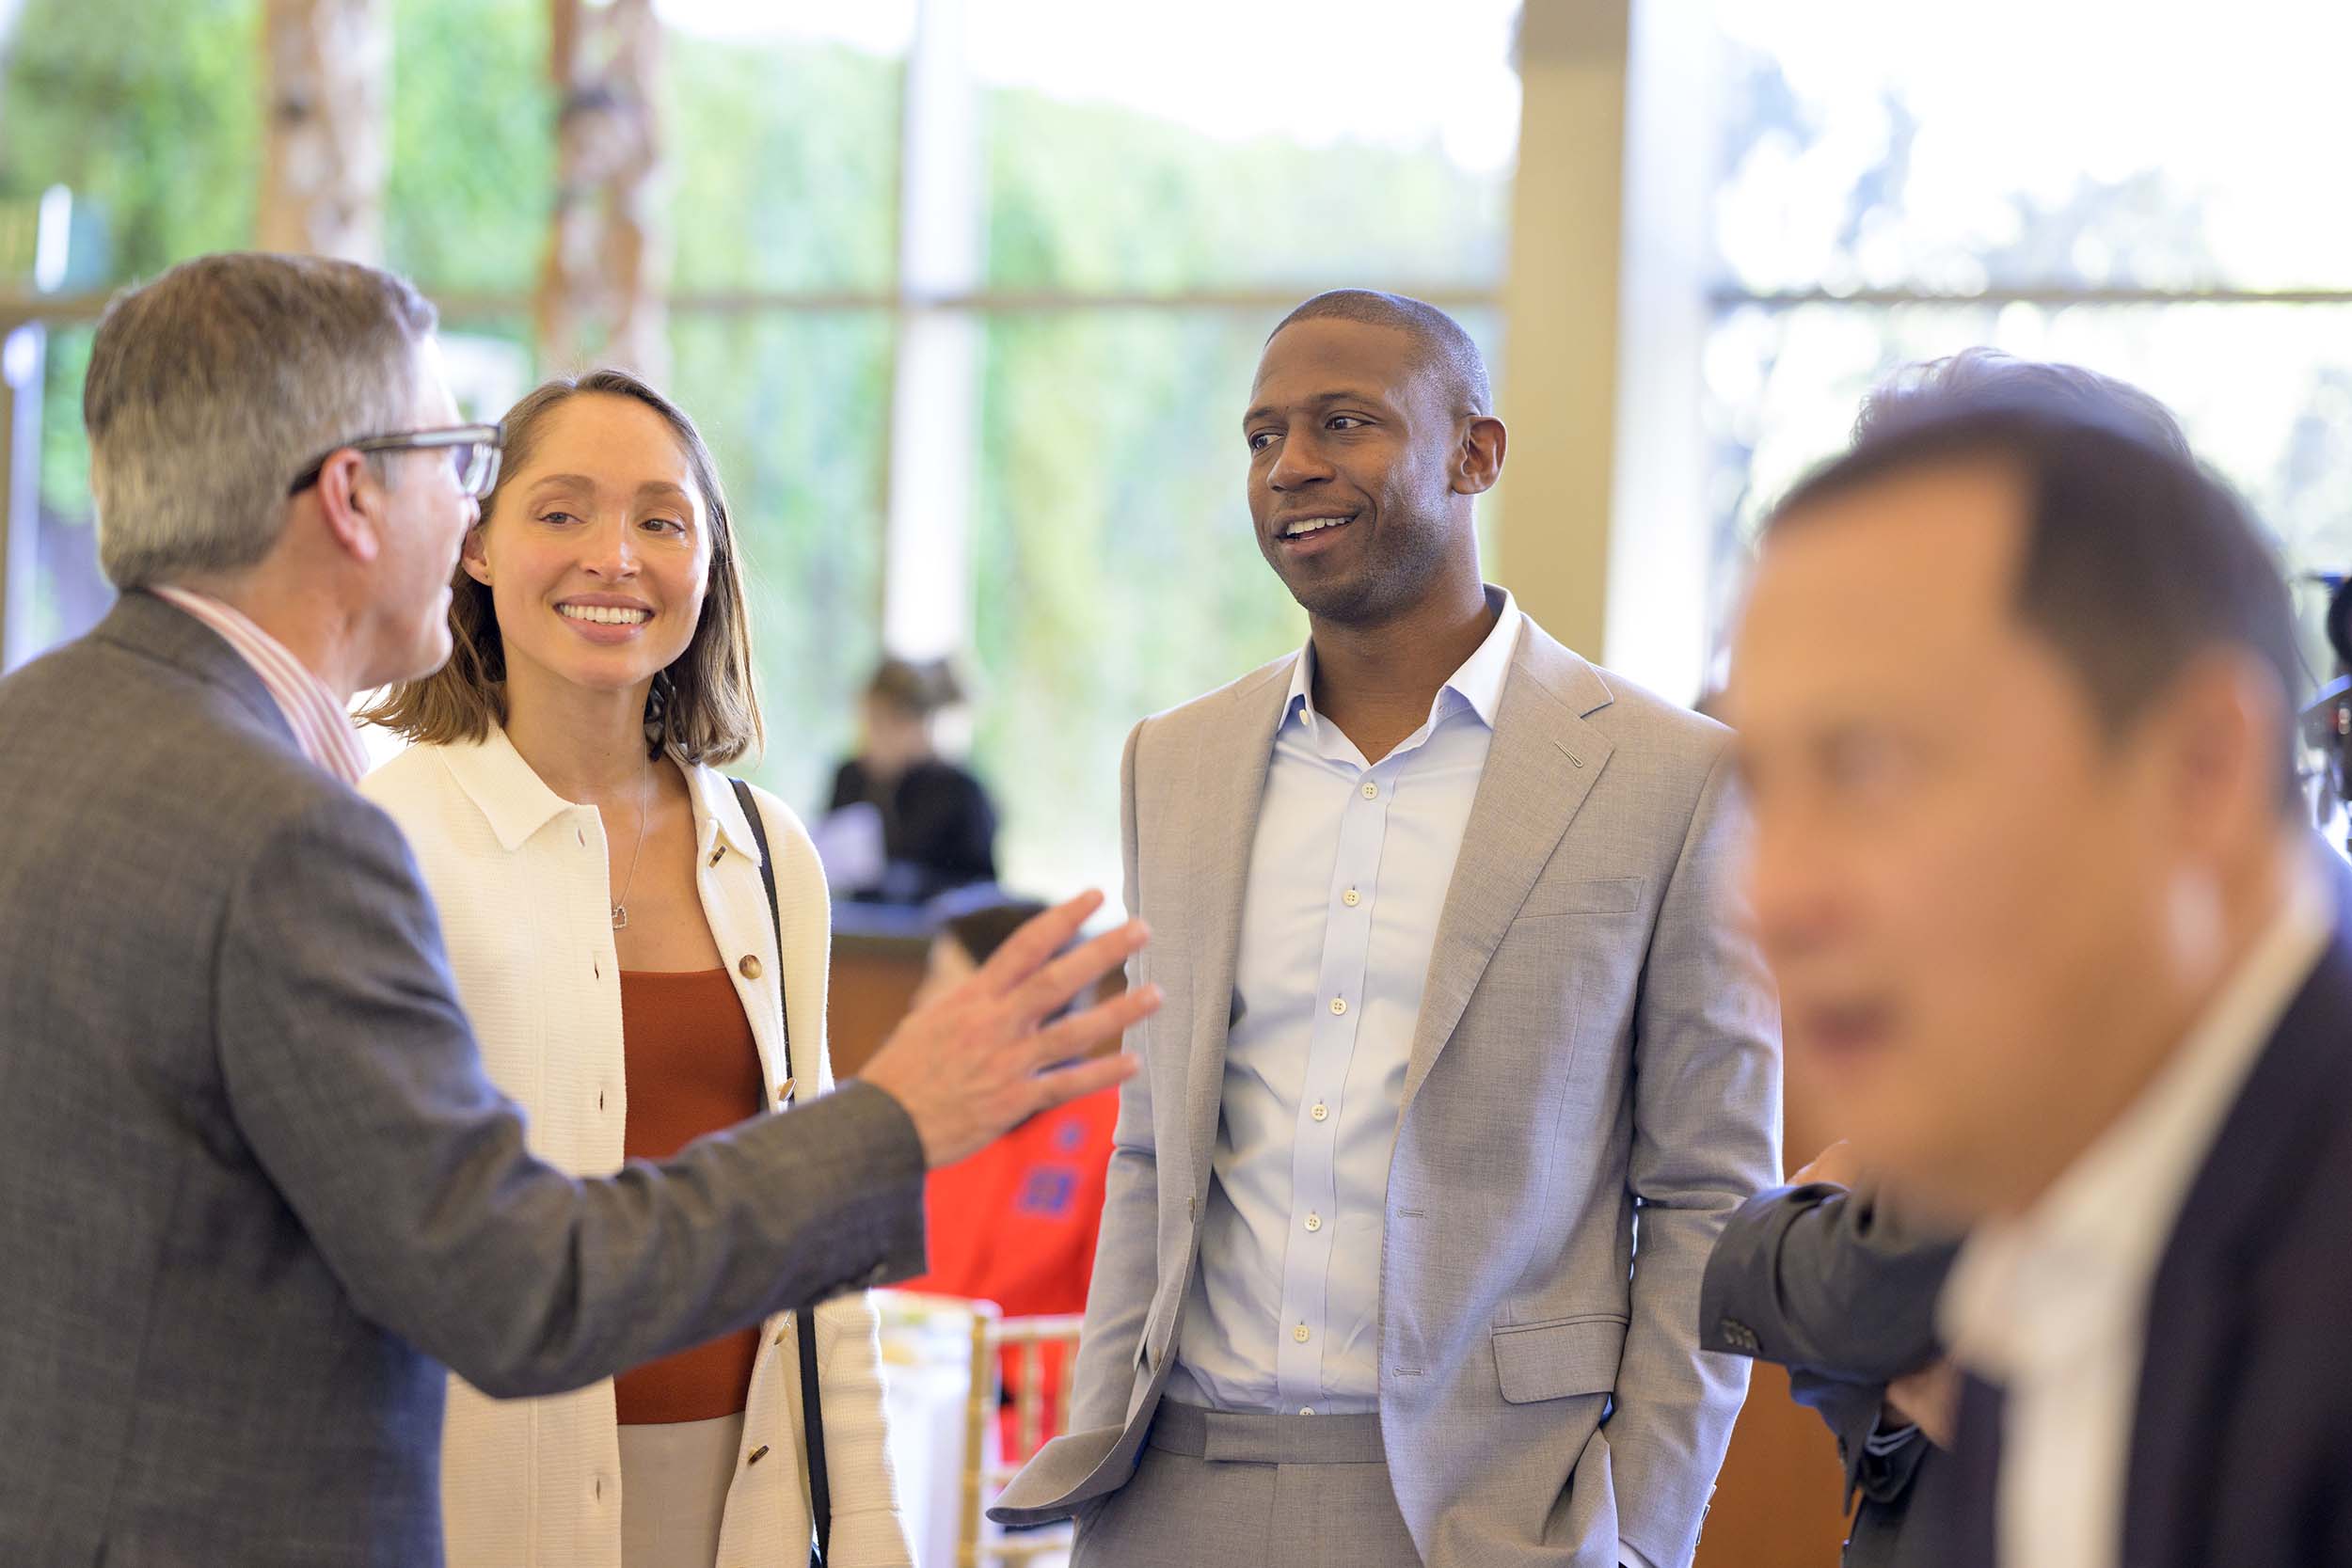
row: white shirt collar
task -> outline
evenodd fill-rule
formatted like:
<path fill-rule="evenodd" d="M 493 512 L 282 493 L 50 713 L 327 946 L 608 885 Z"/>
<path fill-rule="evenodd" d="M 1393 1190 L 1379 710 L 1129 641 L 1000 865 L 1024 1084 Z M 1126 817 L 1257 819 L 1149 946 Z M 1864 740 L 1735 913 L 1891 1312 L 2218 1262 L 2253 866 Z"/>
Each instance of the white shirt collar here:
<path fill-rule="evenodd" d="M 1504 685 L 1509 674 L 1523 617 L 1509 591 L 1486 584 L 1484 594 L 1498 617 L 1486 637 L 1440 689 L 1431 706 L 1430 721 L 1433 725 L 1442 715 L 1448 691 L 1469 706 L 1490 730 L 1494 727 Z M 1286 717 L 1302 716 L 1311 724 L 1315 718 L 1312 692 L 1314 647 L 1311 637 L 1294 664 L 1285 710 Z"/>
<path fill-rule="evenodd" d="M 1961 1250 L 1938 1306 L 1942 1334 L 1959 1361 L 1998 1381 L 2016 1381 L 2128 1332 L 2136 1339 L 2154 1275 L 2187 1193 L 2254 1064 L 2327 947 L 2332 929 L 2331 895 L 2316 867 L 2298 863 L 2284 904 L 2176 1052 L 2138 1098 L 2024 1215 L 1980 1224 Z"/>
<path fill-rule="evenodd" d="M 512 853 L 546 825 L 569 812 L 590 809 L 558 796 L 523 759 L 501 726 L 493 722 L 482 741 L 451 743 L 437 749 L 454 781 L 482 812 L 502 847 Z M 714 769 L 687 763 L 674 755 L 688 784 L 697 826 L 698 852 L 705 854 L 722 838 L 731 849 L 759 863 L 757 847 L 730 784 Z"/>

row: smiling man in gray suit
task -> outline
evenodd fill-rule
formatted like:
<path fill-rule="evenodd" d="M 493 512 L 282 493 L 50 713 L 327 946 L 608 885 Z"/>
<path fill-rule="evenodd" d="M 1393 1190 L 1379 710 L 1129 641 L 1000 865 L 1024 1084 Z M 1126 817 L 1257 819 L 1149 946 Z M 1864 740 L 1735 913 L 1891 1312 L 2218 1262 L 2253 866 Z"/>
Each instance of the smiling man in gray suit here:
<path fill-rule="evenodd" d="M 1308 648 L 1136 729 L 1124 757 L 1126 900 L 1160 935 L 1138 976 L 1159 983 L 1170 1006 L 1126 1041 L 1144 1068 L 1124 1092 L 1068 1435 L 1048 1447 L 1007 1490 L 998 1516 L 1016 1523 L 1076 1513 L 1080 1568 L 1229 1564 L 1680 1566 L 1687 1563 L 1745 1385 L 1745 1368 L 1697 1350 L 1700 1273 L 1724 1217 L 1779 1173 L 1777 1012 L 1749 940 L 1729 920 L 1723 892 L 1740 829 L 1719 727 L 1595 668 L 1553 641 L 1481 578 L 1471 508 L 1502 470 L 1505 440 L 1475 347 L 1454 321 L 1421 302 L 1349 290 L 1309 300 L 1268 339 L 1244 424 L 1258 546 L 1311 620 Z"/>
<path fill-rule="evenodd" d="M 187 262 L 113 304 L 96 334 L 84 394 L 103 561 L 123 599 L 94 632 L 0 683 L 0 1561 L 9 1568 L 430 1567 L 442 1561 L 437 1462 L 447 1368 L 501 1397 L 570 1389 L 786 1309 L 922 1268 L 924 1167 L 961 1158 L 1036 1110 L 1125 1075 L 1104 1062 L 1049 1071 L 1151 1010 L 1151 994 L 1042 1025 L 1057 1005 L 1139 945 L 1131 927 L 1047 962 L 1091 906 L 1082 898 L 1024 928 L 969 982 L 905 1022 L 855 1085 L 601 1180 L 577 1180 L 530 1156 L 519 1114 L 485 1077 L 407 847 L 391 821 L 350 788 L 360 763 L 343 709 L 353 691 L 427 672 L 449 655 L 448 583 L 500 453 L 496 429 L 460 426 L 438 368 L 430 306 L 394 276 L 317 258 L 217 256 Z M 618 983 L 609 953 L 577 975 L 583 989 Z M 602 875 L 605 848 L 580 833 L 578 849 Z"/>

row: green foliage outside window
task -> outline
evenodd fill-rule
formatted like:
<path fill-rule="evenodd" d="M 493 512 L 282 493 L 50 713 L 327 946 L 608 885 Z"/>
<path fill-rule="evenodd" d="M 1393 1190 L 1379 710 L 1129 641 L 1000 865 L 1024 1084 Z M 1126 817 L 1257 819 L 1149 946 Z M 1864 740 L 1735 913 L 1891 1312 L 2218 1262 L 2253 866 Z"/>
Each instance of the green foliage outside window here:
<path fill-rule="evenodd" d="M 977 759 L 1005 809 L 1009 872 L 1046 893 L 1116 874 L 1118 744 L 1135 719 L 1215 687 L 1298 643 L 1304 621 L 1258 556 L 1246 518 L 1238 420 L 1260 342 L 1279 310 L 1058 309 L 987 318 L 975 512 Z M 888 297 L 896 273 L 901 63 L 835 45 L 673 37 L 666 40 L 664 226 L 674 292 L 671 390 L 704 428 L 727 484 L 747 562 L 771 742 L 755 775 L 812 812 L 851 735 L 854 695 L 879 649 L 893 315 L 889 309 L 753 307 L 727 295 L 766 290 Z M 1036 293 L 1274 288 L 1288 293 L 1359 282 L 1482 287 L 1500 274 L 1507 178 L 1466 175 L 1439 152 L 1224 141 L 1108 103 L 1067 103 L 1026 89 L 985 91 L 986 288 Z M 200 251 L 250 245 L 262 152 L 259 0 L 27 0 L 0 71 L 0 202 L 25 203 L 62 182 L 109 239 L 90 289 L 118 285 Z M 394 0 L 386 260 L 445 303 L 445 330 L 523 341 L 552 198 L 554 95 L 546 81 L 546 18 L 540 0 Z M 88 327 L 53 333 L 42 463 L 45 529 L 87 531 L 88 504 L 77 404 Z M 961 437 L 908 429 L 905 443 Z"/>

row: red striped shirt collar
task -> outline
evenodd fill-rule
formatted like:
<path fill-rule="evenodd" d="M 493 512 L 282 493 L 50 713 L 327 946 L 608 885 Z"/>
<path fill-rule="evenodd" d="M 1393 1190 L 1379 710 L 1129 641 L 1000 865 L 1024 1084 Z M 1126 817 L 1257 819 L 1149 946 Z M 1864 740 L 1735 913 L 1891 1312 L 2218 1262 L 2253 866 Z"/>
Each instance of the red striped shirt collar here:
<path fill-rule="evenodd" d="M 261 679 L 293 732 L 299 750 L 308 760 L 347 784 L 356 784 L 366 769 L 366 756 L 344 705 L 320 678 L 252 620 L 222 600 L 183 588 L 166 586 L 150 590 L 158 597 L 186 612 L 222 637 Z"/>

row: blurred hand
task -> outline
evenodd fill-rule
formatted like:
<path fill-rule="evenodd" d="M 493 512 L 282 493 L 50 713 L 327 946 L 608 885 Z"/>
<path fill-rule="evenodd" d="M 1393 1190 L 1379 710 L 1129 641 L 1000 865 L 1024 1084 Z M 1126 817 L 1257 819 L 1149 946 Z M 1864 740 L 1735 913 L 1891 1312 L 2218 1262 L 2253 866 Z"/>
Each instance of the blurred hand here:
<path fill-rule="evenodd" d="M 1893 1381 L 1887 1386 L 1885 1405 L 1901 1419 L 1915 1424 L 1936 1448 L 1948 1450 L 1953 1447 L 1961 1386 L 1960 1371 L 1950 1361 L 1942 1360 Z"/>
<path fill-rule="evenodd" d="M 1795 1172 L 1790 1179 L 1792 1184 L 1814 1182 L 1828 1182 L 1852 1188 L 1862 1176 L 1860 1164 L 1849 1141 L 1839 1140 L 1822 1150 L 1811 1162 Z"/>
<path fill-rule="evenodd" d="M 1130 922 L 1055 958 L 1104 899 L 1090 892 L 1033 918 L 1009 938 L 976 974 L 902 1021 L 859 1076 L 896 1099 L 914 1121 L 930 1167 L 950 1164 L 977 1152 L 1029 1117 L 1132 1076 L 1138 1063 L 1125 1053 L 1085 1060 L 1161 1006 L 1158 987 L 1143 987 L 1041 1028 L 1040 1022 L 1145 945 L 1149 932 L 1140 921 Z"/>

